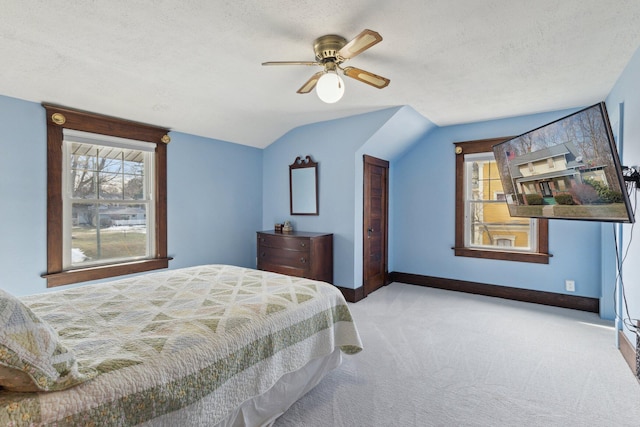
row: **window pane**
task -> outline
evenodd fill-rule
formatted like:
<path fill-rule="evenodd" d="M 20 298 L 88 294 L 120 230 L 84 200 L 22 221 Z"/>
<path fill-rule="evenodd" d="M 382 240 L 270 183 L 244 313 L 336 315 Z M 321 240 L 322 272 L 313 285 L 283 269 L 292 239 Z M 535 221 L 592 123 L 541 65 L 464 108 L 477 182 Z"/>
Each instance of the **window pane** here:
<path fill-rule="evenodd" d="M 92 170 L 96 170 L 96 163 L 97 149 L 93 146 L 88 144 L 72 143 L 70 151 L 71 160 L 70 165 L 71 169 Z"/>
<path fill-rule="evenodd" d="M 147 245 L 147 206 L 143 204 L 122 204 L 114 203 L 92 204 L 72 203 L 72 231 L 71 242 L 72 258 L 71 262 L 72 266 L 103 263 L 117 260 L 147 257 L 149 253 Z"/>
<path fill-rule="evenodd" d="M 506 245 L 500 240 L 510 240 L 514 249 L 526 250 L 530 249 L 530 220 L 526 218 L 516 218 L 510 216 L 506 203 L 502 202 L 497 203 L 491 202 L 470 202 L 469 216 L 470 237 L 469 246 L 476 247 L 503 247 Z"/>
<path fill-rule="evenodd" d="M 124 196 L 123 194 L 125 200 L 139 200 L 144 199 L 144 181 L 143 176 L 139 175 L 132 175 L 126 174 L 123 176 L 124 182 Z"/>
<path fill-rule="evenodd" d="M 90 170 L 86 170 L 72 169 L 70 172 L 71 175 L 70 182 L 72 186 L 72 197 L 78 199 L 92 199 L 96 198 L 95 173 Z"/>
<path fill-rule="evenodd" d="M 105 173 L 101 172 L 99 175 L 99 198 L 102 199 L 112 200 L 117 199 L 122 199 L 123 195 L 123 178 L 121 174 L 115 173 Z"/>
<path fill-rule="evenodd" d="M 98 170 L 103 172 L 114 173 L 118 173 L 122 172 L 123 164 L 123 156 L 122 149 L 118 148 L 110 147 L 98 147 Z"/>
<path fill-rule="evenodd" d="M 140 175 L 144 175 L 144 153 L 138 150 L 124 149 L 123 152 L 123 172 L 127 174 Z"/>
<path fill-rule="evenodd" d="M 96 198 L 95 173 L 97 151 L 93 146 L 86 144 L 72 143 L 70 147 L 69 166 L 70 179 L 72 198 L 89 199 Z"/>

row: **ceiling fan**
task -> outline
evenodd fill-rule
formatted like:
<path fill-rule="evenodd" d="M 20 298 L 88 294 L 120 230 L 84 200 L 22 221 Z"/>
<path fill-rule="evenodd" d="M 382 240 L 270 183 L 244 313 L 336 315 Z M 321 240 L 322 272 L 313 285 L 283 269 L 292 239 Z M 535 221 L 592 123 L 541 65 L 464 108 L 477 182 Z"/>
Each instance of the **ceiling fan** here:
<path fill-rule="evenodd" d="M 346 76 L 370 85 L 379 89 L 386 87 L 390 83 L 389 79 L 355 67 L 341 67 L 342 63 L 360 54 L 382 40 L 380 33 L 366 29 L 349 42 L 342 36 L 330 34 L 319 37 L 315 40 L 313 45 L 316 61 L 271 61 L 262 63 L 263 66 L 278 65 L 297 65 L 322 66 L 324 70 L 316 73 L 298 89 L 297 93 L 302 94 L 309 93 L 315 88 L 320 99 L 328 103 L 337 102 L 342 96 L 344 92 L 344 84 L 338 73 L 338 69 Z"/>

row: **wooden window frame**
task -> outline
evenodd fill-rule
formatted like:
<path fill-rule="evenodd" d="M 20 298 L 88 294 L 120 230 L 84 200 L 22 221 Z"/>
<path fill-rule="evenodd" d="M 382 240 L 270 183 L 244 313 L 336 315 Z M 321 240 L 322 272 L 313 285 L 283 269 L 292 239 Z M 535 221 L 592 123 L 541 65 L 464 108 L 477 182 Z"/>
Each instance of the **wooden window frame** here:
<path fill-rule="evenodd" d="M 42 104 L 46 111 L 47 142 L 47 273 L 42 275 L 47 281 L 47 287 L 52 287 L 166 268 L 170 259 L 167 255 L 167 162 L 166 145 L 169 141 L 168 129 L 121 119 L 48 104 Z M 148 142 L 155 144 L 155 220 L 155 253 L 152 258 L 141 260 L 65 270 L 63 266 L 63 198 L 62 191 L 63 155 L 62 149 L 64 128 Z"/>
<path fill-rule="evenodd" d="M 455 256 L 459 256 L 489 259 L 547 264 L 551 255 L 548 252 L 548 219 L 542 218 L 537 218 L 537 252 L 508 251 L 504 250 L 473 248 L 465 247 L 465 236 L 464 175 L 464 154 L 487 153 L 492 152 L 492 146 L 511 138 L 509 137 L 498 138 L 460 142 L 454 143 L 456 156 L 455 201 L 455 243 L 454 252 Z"/>

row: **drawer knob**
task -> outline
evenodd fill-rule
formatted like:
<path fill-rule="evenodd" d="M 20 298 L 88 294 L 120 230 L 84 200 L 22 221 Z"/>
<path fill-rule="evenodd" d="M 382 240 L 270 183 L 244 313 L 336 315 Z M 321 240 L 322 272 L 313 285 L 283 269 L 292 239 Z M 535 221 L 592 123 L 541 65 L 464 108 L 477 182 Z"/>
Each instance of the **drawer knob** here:
<path fill-rule="evenodd" d="M 306 259 L 303 257 L 301 257 L 300 260 L 300 262 L 304 264 L 305 262 L 306 264 Z"/>
<path fill-rule="evenodd" d="M 301 247 L 305 247 L 307 245 L 303 242 L 301 242 L 300 245 Z"/>

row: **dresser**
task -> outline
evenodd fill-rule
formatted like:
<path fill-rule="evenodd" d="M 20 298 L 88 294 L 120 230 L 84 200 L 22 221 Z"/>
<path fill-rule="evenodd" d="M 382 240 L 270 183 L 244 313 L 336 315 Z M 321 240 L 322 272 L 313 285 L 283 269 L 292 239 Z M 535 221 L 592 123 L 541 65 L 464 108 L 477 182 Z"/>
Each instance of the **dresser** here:
<path fill-rule="evenodd" d="M 258 231 L 257 236 L 257 269 L 333 283 L 333 234 L 296 231 L 292 232 Z"/>

